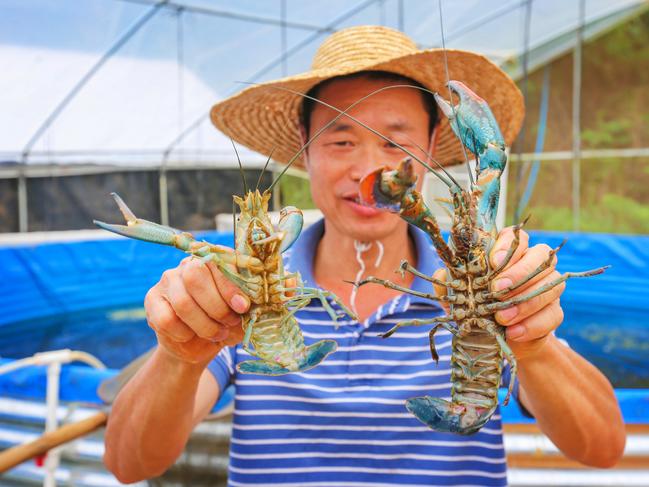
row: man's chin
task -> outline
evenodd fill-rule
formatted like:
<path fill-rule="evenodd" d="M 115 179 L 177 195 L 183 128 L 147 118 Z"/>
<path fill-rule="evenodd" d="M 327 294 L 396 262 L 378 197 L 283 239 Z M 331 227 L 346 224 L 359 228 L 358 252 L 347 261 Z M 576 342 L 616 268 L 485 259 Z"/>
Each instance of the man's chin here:
<path fill-rule="evenodd" d="M 370 218 L 358 218 L 346 225 L 348 234 L 357 240 L 364 241 L 369 241 L 382 240 L 398 231 L 402 226 L 402 222 L 397 215 L 386 213 Z"/>

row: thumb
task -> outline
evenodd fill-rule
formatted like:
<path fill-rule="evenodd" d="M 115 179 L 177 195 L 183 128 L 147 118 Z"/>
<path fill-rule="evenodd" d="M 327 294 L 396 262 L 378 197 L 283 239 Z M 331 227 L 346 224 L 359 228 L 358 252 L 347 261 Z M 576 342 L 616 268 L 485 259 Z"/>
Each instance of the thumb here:
<path fill-rule="evenodd" d="M 214 262 L 209 262 L 207 265 L 211 273 L 219 293 L 228 306 L 237 313 L 241 314 L 247 312 L 250 306 L 250 298 L 233 282 L 222 272 L 218 268 Z M 235 268 L 233 266 L 231 271 L 236 272 Z"/>

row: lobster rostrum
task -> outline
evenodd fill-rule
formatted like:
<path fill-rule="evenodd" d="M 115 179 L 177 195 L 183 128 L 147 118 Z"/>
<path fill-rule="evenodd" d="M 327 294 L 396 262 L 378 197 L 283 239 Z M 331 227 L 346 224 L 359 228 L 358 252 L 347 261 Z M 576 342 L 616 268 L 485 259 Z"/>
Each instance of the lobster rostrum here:
<path fill-rule="evenodd" d="M 435 98 L 457 137 L 476 158 L 476 172 L 469 191 L 449 182 L 451 198 L 440 202 L 452 213 L 452 226 L 448 243 L 442 237 L 438 223 L 415 188 L 416 178 L 410 158 L 403 160 L 396 169 L 382 168 L 373 171 L 361 180 L 359 191 L 360 200 L 365 204 L 397 212 L 403 219 L 425 231 L 430 237 L 447 270 L 447 281 L 442 281 L 421 273 L 406 261 L 402 261 L 399 272 L 408 272 L 447 289 L 447 296 L 440 297 L 407 289 L 386 280 L 370 277 L 357 284 L 362 285 L 373 282 L 414 295 L 448 303 L 450 311 L 446 316 L 422 320 L 401 321 L 383 335 L 387 338 L 401 327 L 432 325 L 429 337 L 432 358 L 438 363 L 439 357 L 435 349 L 434 334 L 440 327 L 452 333 L 451 374 L 451 400 L 429 396 L 410 398 L 405 406 L 421 421 L 434 430 L 464 434 L 476 433 L 496 411 L 504 359 L 510 364 L 511 376 L 504 404 L 508 402 L 513 389 L 517 369 L 516 360 L 505 339 L 505 328 L 496 322 L 495 313 L 538 296 L 572 277 L 585 277 L 602 273 L 605 267 L 579 273 L 567 273 L 529 293 L 505 300 L 508 294 L 520 288 L 551 266 L 555 255 L 561 246 L 551 251 L 547 259 L 527 277 L 499 291 L 491 291 L 490 284 L 508 265 L 518 245 L 522 223 L 514 227 L 514 239 L 502 263 L 492 269 L 488 258 L 497 236 L 495 221 L 500 191 L 500 178 L 506 163 L 505 144 L 497 123 L 487 103 L 459 81 L 449 81 L 448 86 L 460 101 L 454 106 L 435 93 Z"/>
<path fill-rule="evenodd" d="M 175 247 L 205 262 L 213 261 L 222 273 L 244 293 L 250 298 L 250 308 L 242 317 L 244 336 L 242 346 L 246 351 L 261 360 L 250 360 L 237 364 L 239 372 L 268 375 L 280 375 L 308 370 L 321 362 L 338 347 L 334 340 L 322 340 L 309 346 L 305 346 L 302 332 L 294 315 L 296 311 L 308 305 L 311 299 L 318 297 L 334 321 L 341 317 L 326 300 L 330 296 L 347 314 L 355 319 L 355 315 L 334 295 L 324 290 L 304 286 L 298 273 L 288 274 L 284 272 L 281 254 L 289 248 L 300 234 L 303 223 L 303 215 L 297 207 L 286 207 L 281 210 L 278 225 L 273 225 L 268 214 L 268 204 L 271 194 L 268 190 L 262 193 L 257 189 L 246 192 L 245 197 L 232 196 L 240 210 L 235 227 L 235 249 L 196 240 L 191 234 L 136 217 L 120 197 L 116 193 L 112 194 L 128 225 L 118 225 L 95 221 L 96 225 L 115 233 L 132 238 Z M 287 280 L 292 278 L 298 284 L 294 287 L 287 287 Z"/>

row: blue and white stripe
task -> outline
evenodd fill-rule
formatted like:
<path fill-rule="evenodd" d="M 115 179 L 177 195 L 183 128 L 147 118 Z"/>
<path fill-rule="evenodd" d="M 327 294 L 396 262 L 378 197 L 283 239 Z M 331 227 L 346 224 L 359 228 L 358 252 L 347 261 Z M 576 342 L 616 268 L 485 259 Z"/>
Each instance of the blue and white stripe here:
<path fill-rule="evenodd" d="M 230 487 L 290 486 L 311 487 L 454 486 L 502 486 L 507 484 L 505 456 L 500 415 L 496 414 L 480 432 L 468 437 L 431 431 L 412 416 L 403 405 L 407 398 L 423 395 L 450 397 L 450 334 L 442 330 L 435 335 L 440 358 L 438 366 L 432 361 L 428 344 L 428 328 L 405 327 L 386 340 L 379 336 L 400 320 L 430 317 L 443 312 L 435 303 L 412 296 L 400 296 L 382 306 L 363 323 L 342 320 L 336 327 L 318 301 L 296 314 L 307 344 L 323 339 L 335 339 L 339 349 L 318 366 L 306 372 L 274 377 L 237 374 L 233 366 L 249 357 L 241 348 L 224 350 L 209 366 L 222 388 L 234 380 L 236 387 L 234 421 L 230 453 L 229 482 Z M 312 264 L 315 248 L 325 228 L 321 222 L 306 230 L 285 257 L 286 267 L 301 274 L 305 281 L 314 286 Z M 424 233 L 411 228 L 419 257 L 418 268 L 429 275 L 441 264 Z M 417 277 L 412 289 L 431 292 L 430 284 Z"/>

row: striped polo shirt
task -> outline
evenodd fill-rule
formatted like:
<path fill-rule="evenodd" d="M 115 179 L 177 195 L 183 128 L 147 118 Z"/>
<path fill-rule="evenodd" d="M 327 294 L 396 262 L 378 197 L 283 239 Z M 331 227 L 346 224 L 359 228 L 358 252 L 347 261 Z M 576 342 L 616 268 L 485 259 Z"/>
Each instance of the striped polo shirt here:
<path fill-rule="evenodd" d="M 338 344 L 338 350 L 310 371 L 275 377 L 237 373 L 235 365 L 251 357 L 238 346 L 224 349 L 209 366 L 222 390 L 231 383 L 235 384 L 235 407 L 231 442 L 228 485 L 232 487 L 263 486 L 301 487 L 464 486 L 503 486 L 507 483 L 500 411 L 476 434 L 467 436 L 431 431 L 405 409 L 405 399 L 429 394 L 450 399 L 450 333 L 440 328 L 435 337 L 440 359 L 438 366 L 432 360 L 428 343 L 429 327 L 403 327 L 386 340 L 379 336 L 400 321 L 415 318 L 429 318 L 444 312 L 435 302 L 403 294 L 380 306 L 373 315 L 361 323 L 348 319 L 339 321 L 336 327 L 317 299 L 296 314 L 307 345 L 323 339 L 334 339 Z M 292 248 L 284 254 L 285 267 L 290 271 L 299 271 L 307 286 L 316 286 L 312 270 L 316 247 L 325 229 L 321 221 L 304 231 Z M 442 264 L 428 237 L 412 226 L 410 233 L 416 245 L 419 270 L 430 276 Z M 431 293 L 431 284 L 417 277 L 411 288 Z"/>

